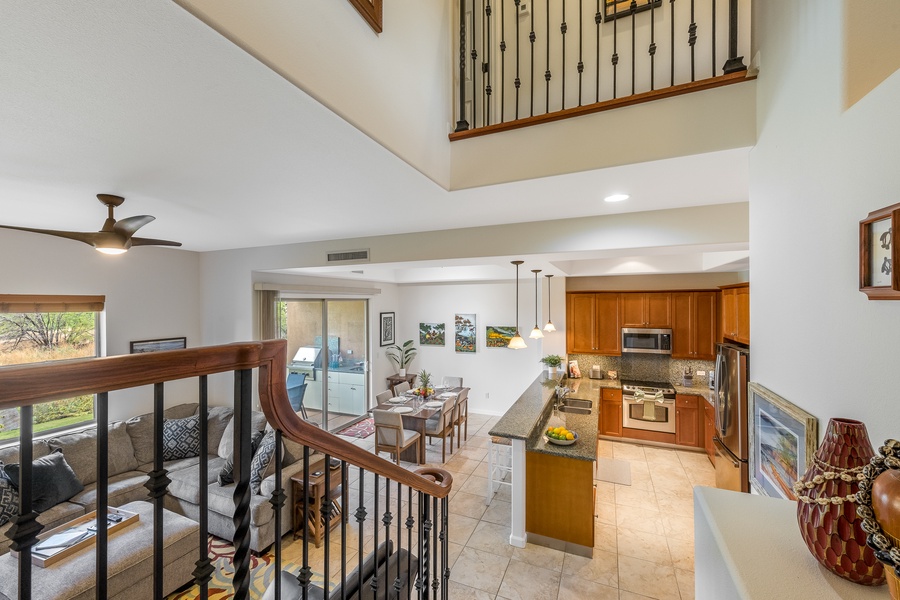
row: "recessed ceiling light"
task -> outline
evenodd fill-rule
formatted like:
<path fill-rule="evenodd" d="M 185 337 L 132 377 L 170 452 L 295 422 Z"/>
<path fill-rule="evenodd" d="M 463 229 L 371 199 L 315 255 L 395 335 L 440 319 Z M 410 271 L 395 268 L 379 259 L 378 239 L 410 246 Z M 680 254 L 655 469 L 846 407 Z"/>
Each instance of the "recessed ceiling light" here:
<path fill-rule="evenodd" d="M 612 203 L 627 200 L 630 196 L 626 194 L 614 194 L 604 198 L 604 201 Z"/>

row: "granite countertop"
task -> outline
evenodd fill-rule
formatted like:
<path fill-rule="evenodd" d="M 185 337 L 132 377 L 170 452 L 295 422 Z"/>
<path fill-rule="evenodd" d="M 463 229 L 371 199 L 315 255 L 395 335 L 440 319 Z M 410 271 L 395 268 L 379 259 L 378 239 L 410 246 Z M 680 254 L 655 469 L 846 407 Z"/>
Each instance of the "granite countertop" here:
<path fill-rule="evenodd" d="M 697 382 L 692 386 L 686 386 L 676 383 L 672 384 L 677 394 L 697 395 L 703 397 L 709 404 L 713 405 L 713 390 L 709 389 L 706 383 Z"/>
<path fill-rule="evenodd" d="M 595 461 L 597 457 L 598 415 L 599 407 L 598 397 L 594 397 L 590 415 L 554 411 L 550 405 L 542 419 L 539 427 L 536 427 L 526 442 L 526 451 L 535 452 L 580 460 Z M 579 439 L 574 444 L 566 446 L 556 445 L 546 440 L 543 434 L 549 426 L 562 426 L 569 430 L 578 433 Z"/>
<path fill-rule="evenodd" d="M 527 440 L 542 418 L 549 401 L 554 397 L 556 384 L 561 380 L 565 380 L 564 376 L 560 375 L 552 378 L 548 377 L 545 371 L 525 390 L 519 398 L 499 420 L 489 432 L 489 435 L 506 438 Z"/>

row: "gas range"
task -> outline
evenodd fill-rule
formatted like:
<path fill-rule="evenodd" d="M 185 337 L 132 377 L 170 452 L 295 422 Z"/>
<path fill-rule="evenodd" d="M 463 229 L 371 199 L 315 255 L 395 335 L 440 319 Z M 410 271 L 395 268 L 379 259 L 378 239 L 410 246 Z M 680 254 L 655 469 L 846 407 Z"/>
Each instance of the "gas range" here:
<path fill-rule="evenodd" d="M 674 388 L 670 383 L 664 382 L 658 382 L 635 380 L 622 380 L 622 386 L 623 396 L 633 396 L 635 392 L 639 390 L 648 396 L 654 396 L 658 391 L 662 391 L 664 399 L 669 399 L 674 400 L 676 392 Z"/>

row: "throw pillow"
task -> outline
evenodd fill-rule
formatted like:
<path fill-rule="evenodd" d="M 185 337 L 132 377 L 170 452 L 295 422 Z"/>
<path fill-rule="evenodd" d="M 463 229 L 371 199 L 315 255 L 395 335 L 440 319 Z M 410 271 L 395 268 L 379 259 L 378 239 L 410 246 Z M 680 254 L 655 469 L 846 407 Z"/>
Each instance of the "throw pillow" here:
<path fill-rule="evenodd" d="M 200 415 L 195 415 L 181 419 L 169 419 L 164 422 L 163 433 L 163 460 L 168 461 L 200 456 Z"/>
<path fill-rule="evenodd" d="M 16 489 L 6 475 L 1 464 L 0 467 L 0 527 L 18 514 L 18 494 Z"/>
<path fill-rule="evenodd" d="M 276 446 L 275 441 L 275 434 L 274 430 L 269 429 L 262 438 L 251 462 L 250 479 L 250 486 L 253 493 L 259 495 L 261 484 L 266 475 L 266 472 L 273 460 Z"/>
<path fill-rule="evenodd" d="M 217 477 L 218 486 L 224 486 L 235 482 L 233 477 L 234 469 L 233 454 L 227 458 L 225 463 Z M 254 431 L 251 440 L 251 456 L 255 455 L 261 440 L 264 434 L 262 431 Z"/>
<path fill-rule="evenodd" d="M 39 513 L 43 512 L 83 491 L 84 487 L 66 461 L 62 452 L 58 450 L 50 454 L 33 461 L 32 491 L 33 495 L 33 510 Z M 20 479 L 20 464 L 15 464 L 5 465 L 4 469 L 12 484 L 18 489 Z"/>

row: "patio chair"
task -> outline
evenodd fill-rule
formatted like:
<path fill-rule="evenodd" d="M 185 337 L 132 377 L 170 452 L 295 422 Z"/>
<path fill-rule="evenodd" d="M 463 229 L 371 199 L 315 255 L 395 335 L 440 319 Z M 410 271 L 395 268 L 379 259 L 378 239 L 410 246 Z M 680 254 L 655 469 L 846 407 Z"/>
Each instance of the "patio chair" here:
<path fill-rule="evenodd" d="M 292 407 L 295 412 L 300 412 L 304 420 L 308 420 L 307 414 L 303 404 L 303 400 L 307 386 L 305 380 L 307 375 L 304 373 L 290 373 L 287 378 L 286 385 L 289 399 Z"/>

